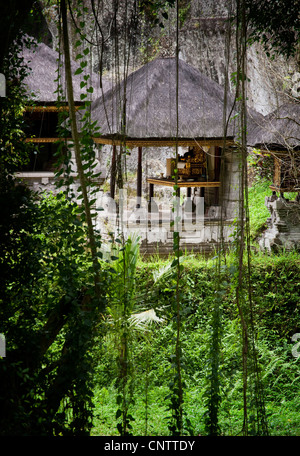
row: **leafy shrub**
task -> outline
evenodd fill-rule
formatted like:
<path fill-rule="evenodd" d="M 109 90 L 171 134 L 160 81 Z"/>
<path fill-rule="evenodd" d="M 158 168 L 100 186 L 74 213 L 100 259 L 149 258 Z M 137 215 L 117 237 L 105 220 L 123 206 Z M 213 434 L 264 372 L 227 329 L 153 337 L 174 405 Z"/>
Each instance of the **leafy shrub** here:
<path fill-rule="evenodd" d="M 257 335 L 258 367 L 264 389 L 264 398 L 270 434 L 278 435 L 291 434 L 296 435 L 298 419 L 292 407 L 299 408 L 299 362 L 291 354 L 291 334 L 299 330 L 298 314 L 300 265 L 298 255 L 292 253 L 285 255 L 271 256 L 260 254 L 252 258 L 251 279 L 255 327 Z M 194 435 L 206 435 L 207 397 L 211 372 L 212 313 L 216 295 L 216 283 L 217 277 L 213 261 L 186 257 L 182 263 L 184 267 L 181 280 L 184 285 L 181 296 L 181 304 L 184 315 L 181 335 L 183 380 L 184 380 L 184 415 L 188 420 L 185 425 L 185 431 Z M 156 284 L 151 273 L 167 266 L 168 261 L 159 260 L 154 262 L 139 262 L 136 281 L 137 291 L 148 289 L 150 302 L 155 302 L 158 308 L 164 309 L 165 324 L 151 329 L 148 339 L 137 339 L 132 341 L 131 349 L 133 354 L 133 375 L 136 379 L 134 417 L 132 432 L 137 435 L 145 435 L 145 414 L 147 414 L 147 431 L 154 435 L 166 435 L 167 427 L 162 427 L 168 416 L 166 397 L 172 376 L 170 370 L 170 360 L 174 336 L 169 303 L 172 290 L 172 283 L 168 277 Z M 220 434 L 225 435 L 235 435 L 240 433 L 243 425 L 243 412 L 242 345 L 241 328 L 236 305 L 230 293 L 225 293 L 222 298 L 220 321 L 221 328 L 219 368 L 218 372 L 220 389 L 219 420 Z M 100 371 L 96 382 L 108 391 L 102 409 L 110 404 L 112 395 L 115 390 L 114 385 L 115 373 L 110 369 L 110 376 L 103 377 Z M 230 284 L 230 257 L 226 266 L 223 270 L 221 280 L 224 284 Z M 106 344 L 103 344 L 102 362 L 109 367 L 114 353 L 105 351 Z M 95 428 L 93 432 L 97 433 L 99 421 L 95 420 Z M 249 403 L 251 404 L 251 388 L 249 388 Z M 280 417 L 280 410 L 288 415 Z M 102 415 L 100 420 L 110 420 Z M 249 416 L 253 413 L 251 406 L 249 410 Z"/>
<path fill-rule="evenodd" d="M 4 242 L 0 262 L 3 279 L 1 283 L 0 331 L 5 334 L 7 343 L 7 357 L 0 360 L 1 435 L 48 435 L 66 433 L 87 433 L 91 424 L 91 390 L 92 354 L 96 326 L 99 319 L 98 305 L 93 300 L 93 279 L 89 262 L 85 254 L 85 228 L 78 220 L 78 207 L 68 202 L 63 196 L 43 198 L 39 201 L 35 201 L 29 191 L 21 187 L 15 187 L 7 182 L 1 187 L 0 198 L 6 202 L 5 222 L 1 227 Z"/>

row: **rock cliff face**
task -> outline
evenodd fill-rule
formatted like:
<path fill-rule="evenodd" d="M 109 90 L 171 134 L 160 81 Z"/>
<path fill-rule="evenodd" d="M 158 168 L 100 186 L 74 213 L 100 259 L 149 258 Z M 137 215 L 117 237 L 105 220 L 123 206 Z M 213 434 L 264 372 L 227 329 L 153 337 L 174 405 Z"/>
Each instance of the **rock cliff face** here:
<path fill-rule="evenodd" d="M 95 69 L 103 73 L 115 81 L 122 79 L 126 71 L 132 71 L 141 65 L 148 59 L 160 55 L 170 56 L 175 54 L 175 24 L 174 9 L 169 11 L 169 19 L 160 18 L 164 28 L 158 26 L 152 27 L 154 16 L 149 11 L 142 15 L 135 9 L 133 0 L 128 0 L 126 10 L 122 1 L 116 14 L 114 10 L 114 2 L 107 0 L 102 0 L 98 13 L 98 18 L 101 28 L 97 27 L 92 11 L 85 14 L 85 31 L 92 42 L 103 43 L 103 46 L 91 46 L 92 63 Z M 180 57 L 219 83 L 224 84 L 226 71 L 225 60 L 226 43 L 228 26 L 228 6 L 231 2 L 224 0 L 182 0 L 180 4 L 180 26 L 179 37 Z M 256 43 L 248 48 L 248 104 L 264 115 L 271 112 L 282 103 L 291 95 L 292 85 L 292 79 L 298 69 L 296 60 L 287 61 L 282 56 L 273 60 L 269 59 L 260 45 Z M 53 47 L 58 44 L 56 23 L 57 13 L 55 7 L 46 5 L 44 1 L 40 0 L 43 15 L 48 25 Z M 235 71 L 234 37 L 231 41 L 228 70 L 229 76 Z M 70 28 L 74 43 L 76 39 L 73 21 L 70 17 Z M 86 2 L 90 9 L 90 2 Z"/>
<path fill-rule="evenodd" d="M 98 25 L 95 20 L 90 1 L 85 2 L 89 10 L 84 15 L 84 29 L 91 44 L 85 43 L 90 49 L 90 65 L 114 83 L 119 82 L 125 74 L 138 68 L 148 60 L 158 56 L 175 56 L 176 30 L 175 9 L 168 10 L 168 19 L 159 18 L 164 27 L 153 26 L 154 17 L 153 12 L 145 10 L 143 16 L 134 9 L 135 1 L 119 2 L 119 7 L 116 13 L 114 6 L 116 2 L 109 0 L 102 0 L 97 15 Z M 179 38 L 180 58 L 184 60 L 223 86 L 227 74 L 231 90 L 235 90 L 229 76 L 235 72 L 235 54 L 234 31 L 230 44 L 226 49 L 228 38 L 228 5 L 235 2 L 226 0 L 180 0 L 180 23 Z M 272 60 L 268 58 L 260 45 L 256 43 L 248 48 L 247 59 L 248 85 L 247 89 L 248 105 L 264 115 L 272 111 L 290 96 L 292 78 L 297 69 L 296 61 L 286 61 L 282 56 Z M 164 172 L 166 158 L 172 156 L 175 151 L 171 150 L 153 148 L 144 151 L 144 176 Z M 46 2 L 40 0 L 41 9 L 43 16 L 43 23 L 48 25 L 48 35 L 43 24 L 44 41 L 48 44 L 52 41 L 51 45 L 54 49 L 58 46 L 57 11 L 55 6 L 48 6 Z M 128 171 L 134 175 L 136 168 L 137 153 L 134 149 L 126 159 L 126 166 Z M 111 159 L 111 148 L 104 146 L 101 152 L 101 166 L 106 167 L 108 172 Z M 80 47 L 75 49 L 74 45 L 78 38 L 72 16 L 69 21 L 73 47 L 73 59 L 79 51 Z M 228 68 L 226 66 L 226 51 L 229 55 Z M 93 46 L 97 41 L 99 46 Z"/>

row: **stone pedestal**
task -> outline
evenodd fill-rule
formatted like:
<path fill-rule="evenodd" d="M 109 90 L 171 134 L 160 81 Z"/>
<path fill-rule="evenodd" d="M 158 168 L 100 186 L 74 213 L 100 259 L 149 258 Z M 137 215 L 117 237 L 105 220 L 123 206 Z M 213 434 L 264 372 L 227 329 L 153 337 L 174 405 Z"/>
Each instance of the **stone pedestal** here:
<path fill-rule="evenodd" d="M 260 239 L 259 243 L 261 248 L 271 251 L 278 251 L 282 249 L 289 250 L 300 249 L 300 204 L 296 201 L 289 201 L 281 197 L 273 196 L 269 197 L 266 197 L 265 203 L 271 215 L 267 220 L 268 227 Z"/>

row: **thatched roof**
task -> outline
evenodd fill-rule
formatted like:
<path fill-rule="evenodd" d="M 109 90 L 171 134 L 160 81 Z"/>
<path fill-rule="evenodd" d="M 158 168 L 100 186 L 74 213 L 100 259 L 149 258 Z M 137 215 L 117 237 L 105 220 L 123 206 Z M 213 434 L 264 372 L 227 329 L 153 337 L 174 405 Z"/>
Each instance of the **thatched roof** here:
<path fill-rule="evenodd" d="M 31 70 L 30 74 L 26 78 L 24 82 L 28 89 L 28 94 L 34 93 L 35 97 L 30 97 L 39 102 L 52 103 L 56 102 L 57 98 L 57 82 L 54 81 L 57 79 L 58 57 L 58 53 L 43 43 L 39 43 L 29 49 L 24 47 L 23 53 L 24 59 Z M 82 80 L 85 73 L 90 75 L 89 85 L 93 87 L 94 91 L 91 97 L 93 100 L 97 98 L 101 95 L 99 76 L 91 71 L 89 65 L 86 67 L 84 74 L 75 75 L 74 74 L 79 65 L 76 61 L 72 63 L 74 98 L 76 102 L 80 102 L 80 95 L 83 92 L 80 88 L 80 83 Z M 104 91 L 110 88 L 108 81 L 104 79 L 102 79 Z M 62 83 L 65 88 L 65 84 L 64 67 L 61 71 L 62 77 Z"/>
<path fill-rule="evenodd" d="M 300 103 L 296 101 L 294 102 L 286 103 L 271 113 L 264 117 L 262 124 L 254 126 L 249 132 L 248 139 L 248 145 L 254 147 L 265 149 L 284 150 L 291 148 L 300 148 Z"/>
<path fill-rule="evenodd" d="M 126 138 L 175 138 L 177 133 L 176 112 L 176 58 L 157 58 L 130 74 L 126 80 L 116 85 L 92 103 L 92 120 L 97 121 L 101 134 L 106 137 L 121 135 L 125 131 Z M 194 68 L 183 61 L 179 59 L 178 80 L 178 138 L 192 138 L 214 140 L 223 138 L 223 122 L 224 90 L 221 86 Z M 227 138 L 234 138 L 237 132 L 237 123 L 234 117 L 237 112 L 231 110 L 234 98 L 229 98 L 227 109 L 227 117 L 230 113 L 231 120 L 228 125 Z M 123 111 L 126 98 L 125 115 Z"/>

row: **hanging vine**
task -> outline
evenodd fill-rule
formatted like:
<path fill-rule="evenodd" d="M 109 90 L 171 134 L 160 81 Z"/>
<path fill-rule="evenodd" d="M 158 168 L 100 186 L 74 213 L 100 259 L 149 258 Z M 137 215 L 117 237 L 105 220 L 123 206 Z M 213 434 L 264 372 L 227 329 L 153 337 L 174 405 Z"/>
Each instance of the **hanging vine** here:
<path fill-rule="evenodd" d="M 246 52 L 247 30 L 244 0 L 238 0 L 235 27 L 236 49 L 236 104 L 239 114 L 239 142 L 237 150 L 240 162 L 239 208 L 234 240 L 235 254 L 235 266 L 229 271 L 225 269 L 231 276 L 231 282 L 239 317 L 241 328 L 243 391 L 243 417 L 242 435 L 267 433 L 267 428 L 255 341 L 255 325 L 253 314 L 250 276 L 251 272 L 251 257 L 249 237 L 249 212 L 248 205 L 246 129 L 247 121 L 246 96 Z M 181 435 L 184 431 L 183 415 L 184 393 L 184 383 L 182 377 L 182 349 L 181 345 L 182 329 L 181 287 L 182 271 L 179 226 L 178 175 L 178 138 L 179 122 L 178 101 L 179 79 L 178 69 L 179 47 L 179 1 L 176 1 L 176 126 L 175 151 L 173 224 L 174 224 L 173 242 L 174 264 L 177 270 L 176 282 L 174 288 L 173 315 L 174 319 L 174 356 L 172 356 L 172 367 L 173 377 L 170 383 L 169 408 L 172 413 L 169 428 L 173 435 Z M 115 158 L 115 178 L 119 189 L 123 188 L 126 171 L 126 156 L 128 152 L 126 146 L 126 103 L 127 91 L 126 82 L 128 74 L 138 10 L 137 3 L 124 2 L 122 11 L 124 23 L 123 34 L 123 43 L 121 43 L 118 26 L 119 1 L 113 3 L 114 10 L 107 39 L 112 39 L 115 78 L 116 82 L 125 81 L 124 92 L 119 94 L 121 118 L 120 132 L 123 139 Z M 221 369 L 220 360 L 222 345 L 222 303 L 229 284 L 222 277 L 222 262 L 226 263 L 223 239 L 223 223 L 221 218 L 219 249 L 216 264 L 216 286 L 214 303 L 212 307 L 211 320 L 212 333 L 210 343 L 210 374 L 207 391 L 207 400 L 206 429 L 209 434 L 216 435 L 220 433 L 218 418 L 221 402 Z M 72 134 L 85 214 L 85 219 L 88 226 L 89 240 L 94 268 L 95 288 L 100 294 L 99 285 L 96 239 L 94 234 L 87 187 L 91 182 L 89 174 L 85 173 L 85 165 L 81 159 L 91 157 L 90 147 L 91 123 L 90 114 L 88 108 L 83 118 L 84 134 L 79 140 L 72 89 L 70 68 L 69 41 L 66 16 L 66 3 L 62 0 L 62 24 L 69 106 L 71 118 Z M 117 418 L 121 420 L 118 427 L 121 434 L 126 434 L 133 418 L 128 412 L 128 388 L 129 365 L 128 336 L 126 326 L 129 316 L 125 306 L 121 336 L 122 348 L 119 360 L 121 381 L 119 389 Z M 227 147 L 226 134 L 228 119 L 226 115 L 228 83 L 229 51 L 232 30 L 229 24 L 226 45 L 226 65 L 224 100 L 224 140 L 221 159 L 221 176 L 224 171 L 224 156 Z M 98 19 L 99 5 L 91 1 L 92 9 L 100 42 L 100 68 L 102 69 L 105 39 L 104 32 Z M 157 19 L 162 3 L 154 2 L 141 2 Z M 78 53 L 81 71 L 85 65 L 84 56 Z M 82 53 L 87 56 L 89 51 L 86 46 Z M 79 35 L 85 40 L 85 35 L 82 29 Z M 129 15 L 129 4 L 134 7 Z M 228 16 L 232 15 L 232 4 Z M 222 201 L 222 187 L 219 201 Z M 127 244 L 122 240 L 124 250 Z M 123 284 L 126 293 L 126 279 Z M 163 17 L 168 13 L 163 9 Z M 88 84 L 85 78 L 84 85 Z"/>
<path fill-rule="evenodd" d="M 83 143 L 81 146 L 78 128 L 75 107 L 72 80 L 71 67 L 70 48 L 67 15 L 67 9 L 65 0 L 61 0 L 62 31 L 65 65 L 65 70 L 69 109 L 70 123 L 74 148 L 77 168 L 83 201 L 85 217 L 88 229 L 89 240 L 89 244 L 91 252 L 94 271 L 94 277 L 95 293 L 99 300 L 101 296 L 100 285 L 100 274 L 98 257 L 97 252 L 97 243 L 92 220 L 91 209 L 91 202 L 89 201 L 87 177 L 85 171 L 90 165 L 89 164 L 84 164 L 82 156 L 87 142 L 91 142 L 90 133 L 90 128 L 83 137 Z M 82 70 L 87 63 L 81 63 L 80 67 L 82 72 Z M 83 120 L 86 121 L 86 117 L 89 114 L 83 115 Z M 83 52 L 86 54 L 89 52 Z"/>
<path fill-rule="evenodd" d="M 175 154 L 173 198 L 174 203 L 172 208 L 174 220 L 173 221 L 173 252 L 175 257 L 173 264 L 176 268 L 176 278 L 174 302 L 175 340 L 175 347 L 174 362 L 172 362 L 174 377 L 170 382 L 170 409 L 172 413 L 172 419 L 168 427 L 173 435 L 182 435 L 183 431 L 183 394 L 182 363 L 181 334 L 182 329 L 181 314 L 181 286 L 180 281 L 183 268 L 179 260 L 183 254 L 180 248 L 180 240 L 179 227 L 182 222 L 180 216 L 180 205 L 178 189 L 178 142 L 179 120 L 179 105 L 178 101 L 179 85 L 179 4 L 176 0 L 176 127 L 175 150 Z"/>
<path fill-rule="evenodd" d="M 247 97 L 246 88 L 247 75 L 246 66 L 247 36 L 246 10 L 244 0 L 238 0 L 236 15 L 236 53 L 237 57 L 236 86 L 236 102 L 239 108 L 239 135 L 238 150 L 240 161 L 239 199 L 238 218 L 235 236 L 236 256 L 236 265 L 233 283 L 235 298 L 241 325 L 242 343 L 243 400 L 243 408 L 244 416 L 242 430 L 242 435 L 257 434 L 267 434 L 267 424 L 257 356 L 255 326 L 253 315 L 253 307 L 250 276 L 251 268 L 250 235 L 248 195 L 247 150 L 247 110 L 246 101 Z"/>

